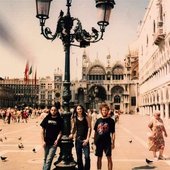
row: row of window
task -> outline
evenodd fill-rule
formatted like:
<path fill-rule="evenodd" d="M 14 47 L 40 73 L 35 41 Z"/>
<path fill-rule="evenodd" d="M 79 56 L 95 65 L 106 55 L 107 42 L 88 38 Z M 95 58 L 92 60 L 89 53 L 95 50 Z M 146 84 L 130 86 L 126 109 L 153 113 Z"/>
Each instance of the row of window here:
<path fill-rule="evenodd" d="M 110 75 L 107 75 L 107 77 L 104 75 L 89 75 L 88 78 L 88 80 L 110 80 Z M 112 80 L 123 80 L 124 79 L 124 75 L 112 75 Z"/>

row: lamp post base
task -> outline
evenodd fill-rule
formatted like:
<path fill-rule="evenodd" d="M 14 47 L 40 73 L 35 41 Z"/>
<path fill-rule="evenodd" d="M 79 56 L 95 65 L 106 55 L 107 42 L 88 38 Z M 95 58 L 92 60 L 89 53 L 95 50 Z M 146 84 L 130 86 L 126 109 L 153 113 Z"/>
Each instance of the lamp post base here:
<path fill-rule="evenodd" d="M 57 164 L 59 165 L 57 166 L 52 170 L 76 170 L 75 165 L 71 165 L 70 163 L 70 165 L 60 164 L 61 165 Z"/>
<path fill-rule="evenodd" d="M 55 167 L 53 170 L 76 170 L 75 165 L 76 167 L 76 162 L 74 160 L 71 152 L 73 145 L 73 140 L 69 139 L 67 136 L 63 136 L 61 140 L 60 147 L 60 155 L 57 161 L 54 163 Z"/>

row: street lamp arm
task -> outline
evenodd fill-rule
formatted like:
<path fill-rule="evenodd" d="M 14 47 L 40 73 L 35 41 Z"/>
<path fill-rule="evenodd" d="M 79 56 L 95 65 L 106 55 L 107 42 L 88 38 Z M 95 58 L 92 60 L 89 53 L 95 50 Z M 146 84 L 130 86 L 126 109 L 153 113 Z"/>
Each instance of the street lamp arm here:
<path fill-rule="evenodd" d="M 90 43 L 94 43 L 99 41 L 104 38 L 103 37 L 104 30 L 101 27 L 100 31 L 101 30 L 100 32 L 93 27 L 92 28 L 92 32 L 90 33 L 86 31 L 86 30 L 82 28 L 82 25 L 79 19 L 78 18 L 74 18 L 67 15 L 59 18 L 57 24 L 55 33 L 53 34 L 50 28 L 48 27 L 44 28 L 44 25 L 41 25 L 41 34 L 47 39 L 52 41 L 58 37 L 59 38 L 62 40 L 63 44 L 65 44 L 65 38 L 67 35 L 66 29 L 67 29 L 69 22 L 70 35 L 70 39 L 71 45 L 80 47 L 84 47 L 84 48 L 90 45 Z M 78 45 L 73 42 L 78 41 L 76 42 L 81 43 Z"/>
<path fill-rule="evenodd" d="M 104 30 L 102 29 L 100 30 L 100 35 L 99 33 L 98 29 L 97 31 L 93 26 L 92 29 L 92 33 L 87 32 L 86 30 L 82 28 L 82 26 L 81 21 L 77 18 L 73 18 L 73 22 L 77 21 L 75 22 L 77 22 L 75 28 L 73 29 L 74 31 L 73 35 L 72 33 L 73 37 L 77 40 L 76 41 L 81 43 L 82 41 L 86 41 L 88 43 L 94 43 L 100 41 L 102 38 L 103 40 L 103 36 Z"/>
<path fill-rule="evenodd" d="M 54 36 L 56 35 L 52 35 L 51 29 L 48 27 L 47 26 L 44 30 L 44 26 L 41 26 L 41 33 L 46 39 L 50 40 L 54 40 Z"/>

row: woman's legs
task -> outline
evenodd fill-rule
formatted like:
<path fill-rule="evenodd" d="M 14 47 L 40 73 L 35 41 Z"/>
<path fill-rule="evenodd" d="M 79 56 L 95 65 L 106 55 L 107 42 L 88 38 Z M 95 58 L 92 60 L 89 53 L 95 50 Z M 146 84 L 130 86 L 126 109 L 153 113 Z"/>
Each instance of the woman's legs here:
<path fill-rule="evenodd" d="M 159 159 L 165 159 L 163 155 L 164 149 L 164 145 L 159 151 Z"/>
<path fill-rule="evenodd" d="M 78 140 L 76 140 L 75 147 L 76 147 L 77 161 L 78 166 L 78 170 L 83 170 L 83 166 L 82 155 L 82 142 L 81 142 Z"/>
<path fill-rule="evenodd" d="M 85 146 L 83 146 L 84 155 L 85 159 L 85 168 L 84 166 L 85 170 L 90 170 L 90 148 L 89 143 Z"/>

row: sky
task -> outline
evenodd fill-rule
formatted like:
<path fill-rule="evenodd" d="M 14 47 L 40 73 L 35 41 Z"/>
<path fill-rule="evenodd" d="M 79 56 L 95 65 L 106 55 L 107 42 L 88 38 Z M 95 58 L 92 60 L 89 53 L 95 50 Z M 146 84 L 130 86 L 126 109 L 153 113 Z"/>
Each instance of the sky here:
<path fill-rule="evenodd" d="M 62 41 L 58 38 L 53 41 L 45 39 L 40 33 L 39 21 L 36 17 L 36 7 L 35 0 L 0 0 L 0 73 L 0 77 L 5 78 L 5 77 L 14 78 L 24 78 L 24 72 L 27 60 L 29 60 L 29 65 L 33 67 L 33 75 L 36 68 L 37 70 L 37 77 L 53 76 L 55 70 L 61 70 L 64 74 L 65 59 L 65 55 L 62 43 Z M 106 63 L 106 58 L 109 53 L 113 62 L 118 60 L 122 61 L 128 51 L 128 46 L 136 40 L 138 24 L 142 20 L 147 6 L 150 0 L 115 0 L 116 4 L 114 9 L 112 11 L 109 24 L 106 28 L 104 35 L 104 39 L 96 43 L 91 44 L 88 48 L 71 47 L 70 63 L 71 67 L 70 70 L 71 80 L 81 79 L 81 73 L 82 57 L 84 50 L 92 62 L 98 58 L 102 63 Z M 90 32 L 92 26 L 99 30 L 97 23 L 97 11 L 94 0 L 72 0 L 71 15 L 75 18 L 79 18 L 82 24 L 83 28 Z M 45 26 L 49 27 L 54 33 L 57 21 L 61 8 L 66 13 L 66 0 L 53 0 L 51 4 L 49 19 L 46 22 Z"/>

